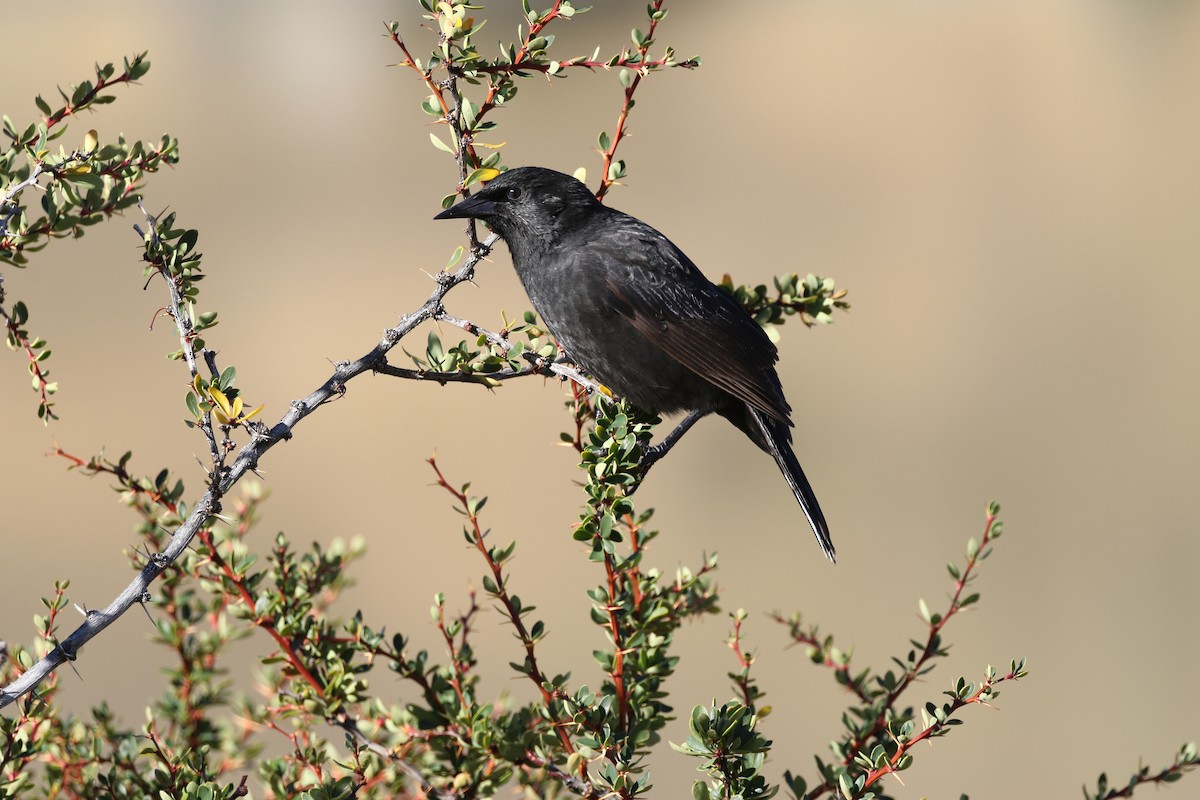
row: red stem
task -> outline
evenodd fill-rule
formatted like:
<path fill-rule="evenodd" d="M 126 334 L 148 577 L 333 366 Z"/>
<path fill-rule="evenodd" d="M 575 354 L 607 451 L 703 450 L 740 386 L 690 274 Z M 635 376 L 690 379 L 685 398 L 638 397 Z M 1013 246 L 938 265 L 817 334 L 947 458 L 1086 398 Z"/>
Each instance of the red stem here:
<path fill-rule="evenodd" d="M 178 515 L 178 508 L 176 503 L 168 500 L 158 492 L 152 489 L 148 489 L 137 483 L 129 473 L 119 466 L 108 464 L 94 460 L 88 461 L 68 453 L 56 445 L 54 450 L 50 454 L 62 457 L 70 461 L 76 466 L 82 468 L 87 471 L 89 477 L 99 474 L 108 474 L 113 476 L 123 488 L 145 497 L 155 504 L 164 508 L 174 514 Z"/>
<path fill-rule="evenodd" d="M 29 362 L 29 369 L 38 381 L 39 400 L 42 406 L 49 412 L 49 395 L 47 391 L 48 382 L 45 374 L 41 369 L 35 353 L 28 339 L 24 336 L 16 322 L 11 318 L 5 309 L 0 308 L 0 316 L 5 317 L 5 324 L 9 334 L 15 341 L 19 343 Z"/>
<path fill-rule="evenodd" d="M 437 628 L 441 633 L 449 651 L 454 677 L 451 682 L 459 701 L 461 709 L 465 711 L 468 707 L 462 688 L 464 674 L 454 639 L 449 633 L 445 624 L 444 604 L 438 606 Z M 471 732 L 469 727 L 467 731 L 469 736 Z"/>
<path fill-rule="evenodd" d="M 886 775 L 898 771 L 895 767 L 911 747 L 917 743 L 930 737 L 945 724 L 936 722 L 913 737 L 898 745 L 897 750 L 885 765 L 868 772 L 862 786 L 864 790 Z M 976 691 L 966 698 L 955 698 L 947 711 L 947 719 L 959 710 L 967 705 L 984 702 L 981 697 L 995 685 L 1018 678 L 1015 671 L 990 681 L 984 681 Z"/>
<path fill-rule="evenodd" d="M 622 639 L 617 611 L 617 581 L 618 577 L 611 554 L 605 553 L 605 561 L 609 598 L 607 609 L 609 615 L 611 636 L 613 640 L 614 652 L 613 666 L 610 674 L 616 691 L 618 704 L 618 718 L 623 728 L 628 728 L 629 704 L 623 676 L 625 651 L 622 645 Z"/>
<path fill-rule="evenodd" d="M 733 622 L 733 631 L 728 646 L 734 653 L 737 660 L 742 668 L 742 673 L 735 680 L 742 695 L 745 708 L 753 708 L 753 701 L 750 694 L 749 671 L 753 663 L 753 658 L 744 652 L 741 645 L 740 634 L 743 619 L 734 615 Z"/>
<path fill-rule="evenodd" d="M 276 628 L 273 620 L 255 616 L 252 621 L 255 625 L 268 633 L 275 641 L 291 665 L 298 673 L 316 692 L 320 696 L 324 695 L 323 684 L 306 666 L 289 641 Z M 252 611 L 256 606 L 256 600 L 245 584 L 236 574 L 218 552 L 210 530 L 203 529 L 197 534 L 210 552 L 209 560 L 213 562 L 236 590 L 243 601 Z"/>
<path fill-rule="evenodd" d="M 603 162 L 601 183 L 596 193 L 597 199 L 602 200 L 615 181 L 608 177 L 618 146 L 627 132 L 626 125 L 633 103 L 633 97 L 645 74 L 644 70 L 647 65 L 643 63 L 637 70 L 633 78 L 624 91 L 624 99 L 614 135 L 611 140 L 609 148 L 603 153 Z M 651 15 L 650 24 L 645 38 L 638 48 L 639 58 L 643 61 L 653 39 L 659 20 Z M 654 0 L 652 11 L 656 12 L 660 10 L 665 0 Z"/>
<path fill-rule="evenodd" d="M 528 676 L 536 685 L 548 710 L 552 707 L 553 694 L 544 687 L 548 681 L 538 666 L 535 650 L 535 645 L 507 591 L 501 565 L 494 560 L 484 541 L 484 535 L 476 514 L 472 511 L 466 494 L 452 487 L 445 478 L 434 458 L 426 459 L 437 476 L 437 485 L 452 495 L 463 509 L 471 523 L 473 543 L 485 559 L 491 571 L 497 590 L 496 598 L 501 602 L 525 649 L 528 667 Z M 552 724 L 568 754 L 574 753 L 575 749 L 564 727 L 565 722 L 556 718 Z"/>

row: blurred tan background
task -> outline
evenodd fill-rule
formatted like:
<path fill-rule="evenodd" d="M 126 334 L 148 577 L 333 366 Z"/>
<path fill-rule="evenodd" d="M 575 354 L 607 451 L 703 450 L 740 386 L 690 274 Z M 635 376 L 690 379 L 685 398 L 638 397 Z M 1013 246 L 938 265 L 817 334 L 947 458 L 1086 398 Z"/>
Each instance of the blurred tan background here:
<path fill-rule="evenodd" d="M 655 472 L 637 499 L 658 508 L 654 562 L 669 569 L 720 549 L 724 607 L 753 610 L 747 633 L 774 713 L 764 731 L 777 742 L 768 772 L 804 771 L 837 733 L 844 699 L 825 670 L 812 667 L 764 612 L 801 610 L 854 652 L 857 665 L 883 667 L 921 630 L 916 599 L 944 606 L 947 560 L 959 560 L 991 497 L 1002 501 L 1007 532 L 977 583 L 983 603 L 947 630 L 953 653 L 909 701 L 936 700 L 956 677 L 1027 655 L 1032 676 L 1001 694 L 998 711 L 967 709 L 964 728 L 922 750 L 898 797 L 1072 797 L 1102 769 L 1119 778 L 1198 736 L 1200 557 L 1195 512 L 1199 446 L 1195 303 L 1200 291 L 1200 6 L 1170 0 L 930 3 L 673 3 L 658 40 L 705 59 L 700 71 L 658 73 L 643 86 L 623 151 L 631 175 L 610 201 L 661 228 L 709 274 L 755 283 L 790 270 L 834 276 L 854 307 L 821 330 L 784 327 L 781 374 L 797 416 L 799 451 L 832 525 L 841 564 L 824 564 L 776 467 L 727 424 L 702 423 Z M 92 63 L 150 49 L 153 71 L 114 105 L 73 124 L 67 143 L 96 126 L 102 138 L 179 136 L 182 164 L 150 179 L 146 200 L 200 229 L 207 273 L 201 305 L 222 315 L 211 339 L 270 422 L 327 376 L 331 360 L 360 356 L 399 315 L 420 303 L 461 232 L 430 220 L 453 183 L 452 163 L 430 147 L 419 85 L 382 34 L 381 20 L 399 19 L 416 52 L 428 51 L 416 3 L 16 4 L 4 11 L 5 80 L 0 108 L 22 124 L 34 118 L 33 95 L 88 76 Z M 262 464 L 272 492 L 259 542 L 283 528 L 297 543 L 363 534 L 371 550 L 342 606 L 440 653 L 426 610 L 436 590 L 459 602 L 483 572 L 423 460 L 435 450 L 448 476 L 492 497 L 485 516 L 498 538 L 520 540 L 512 584 L 549 624 L 544 664 L 596 686 L 601 675 L 587 654 L 604 643 L 582 591 L 600 580 L 568 534 L 580 504 L 572 453 L 553 444 L 566 423 L 558 387 L 527 379 L 495 392 L 362 377 Z M 156 284 L 145 294 L 129 216 L 35 255 L 30 270 L 5 272 L 9 297 L 29 303 L 33 332 L 50 340 L 62 421 L 43 431 L 20 357 L 0 359 L 6 473 L 0 638 L 26 642 L 54 578 L 70 578 L 73 601 L 102 606 L 126 583 L 133 521 L 103 480 L 86 481 L 44 455 L 56 440 L 76 454 L 133 449 L 140 472 L 171 466 L 199 493 L 201 439 L 183 425 L 185 373 L 161 355 L 173 346 L 169 326 L 146 327 L 163 299 Z M 579 74 L 564 83 L 530 79 L 498 120 L 507 163 L 598 170 L 595 134 L 613 130 L 621 95 L 615 74 Z M 135 612 L 86 648 L 63 694 L 79 710 L 106 696 L 134 726 L 165 657 L 146 643 L 147 621 Z M 715 617 L 681 631 L 677 708 L 728 697 L 727 619 Z M 618 50 L 644 18 L 644 2 L 608 2 L 556 30 L 560 57 Z M 527 306 L 503 250 L 448 305 L 487 324 Z M 487 617 L 476 646 L 486 666 L 484 692 L 528 692 L 503 666 L 518 653 L 498 617 Z M 658 797 L 684 797 L 695 763 L 666 750 L 652 764 Z M 492 2 L 482 45 L 515 35 L 518 2 Z M 372 678 L 375 693 L 406 699 L 410 688 L 383 671 Z M 254 636 L 239 653 L 265 653 L 269 641 Z M 1171 796 L 1197 796 L 1195 776 Z M 666 738 L 683 740 L 687 724 L 676 721 Z M 245 686 L 249 667 L 229 664 Z"/>

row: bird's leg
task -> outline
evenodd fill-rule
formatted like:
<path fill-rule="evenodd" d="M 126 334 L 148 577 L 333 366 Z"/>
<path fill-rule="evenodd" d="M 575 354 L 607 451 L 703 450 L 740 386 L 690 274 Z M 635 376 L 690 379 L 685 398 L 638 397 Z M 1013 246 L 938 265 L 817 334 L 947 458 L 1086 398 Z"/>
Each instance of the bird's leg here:
<path fill-rule="evenodd" d="M 708 411 L 692 411 L 679 425 L 658 444 L 645 448 L 640 464 L 643 479 L 651 466 L 664 456 L 674 445 L 698 420 L 707 415 Z"/>

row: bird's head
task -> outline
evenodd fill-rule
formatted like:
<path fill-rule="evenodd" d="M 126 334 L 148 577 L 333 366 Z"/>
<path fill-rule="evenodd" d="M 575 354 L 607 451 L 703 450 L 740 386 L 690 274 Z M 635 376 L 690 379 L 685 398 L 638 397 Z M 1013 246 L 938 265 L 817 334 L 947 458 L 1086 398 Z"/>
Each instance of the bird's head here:
<path fill-rule="evenodd" d="M 577 215 L 585 215 L 603 207 L 586 186 L 574 177 L 548 169 L 537 167 L 518 167 L 502 173 L 487 184 L 475 194 L 437 215 L 435 219 L 471 218 L 485 222 L 513 246 L 515 239 L 550 240 L 562 233 L 566 224 Z"/>

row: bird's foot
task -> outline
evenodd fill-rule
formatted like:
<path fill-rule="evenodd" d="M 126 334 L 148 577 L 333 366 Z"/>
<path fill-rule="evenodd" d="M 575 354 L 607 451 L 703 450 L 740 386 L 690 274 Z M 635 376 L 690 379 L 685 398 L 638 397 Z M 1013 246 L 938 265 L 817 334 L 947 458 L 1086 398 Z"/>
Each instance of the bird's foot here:
<path fill-rule="evenodd" d="M 639 463 L 640 471 L 643 477 L 647 474 L 651 467 L 667 454 L 673 443 L 665 440 L 658 444 L 645 447 Z"/>
<path fill-rule="evenodd" d="M 708 412 L 692 411 L 678 426 L 659 443 L 645 447 L 639 464 L 640 480 L 629 493 L 631 495 L 645 478 L 652 466 L 665 456 L 684 434 L 701 418 Z"/>

